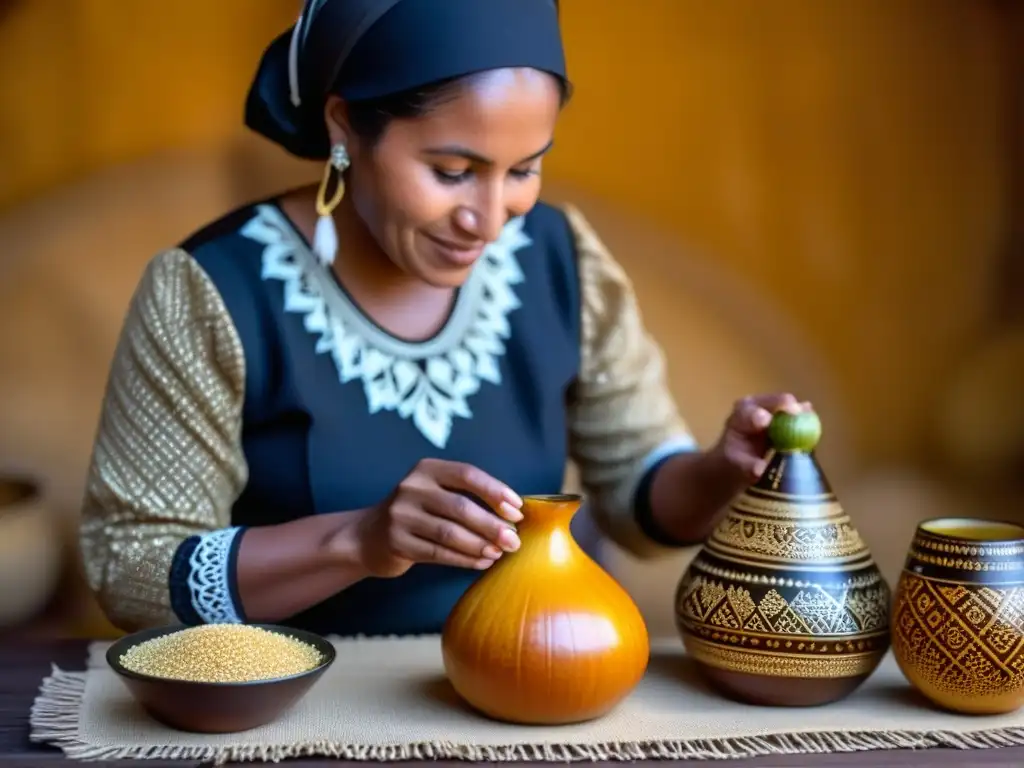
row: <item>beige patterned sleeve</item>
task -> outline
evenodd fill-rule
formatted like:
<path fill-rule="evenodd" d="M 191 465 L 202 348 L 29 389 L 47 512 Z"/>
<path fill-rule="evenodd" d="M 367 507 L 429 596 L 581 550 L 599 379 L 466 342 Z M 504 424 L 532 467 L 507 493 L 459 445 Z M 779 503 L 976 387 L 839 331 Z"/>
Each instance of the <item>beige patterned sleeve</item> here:
<path fill-rule="evenodd" d="M 634 497 L 644 473 L 668 454 L 695 449 L 695 442 L 668 389 L 664 353 L 645 328 L 634 291 L 629 278 L 579 210 L 567 205 L 565 211 L 576 241 L 581 297 L 581 361 L 578 379 L 570 404 L 570 455 L 577 466 L 590 510 L 602 532 L 635 556 L 648 557 L 670 550 L 650 539 L 638 526 L 634 512 Z"/>
<path fill-rule="evenodd" d="M 240 441 L 245 372 L 242 345 L 221 297 L 209 277 L 186 251 L 175 249 L 160 253 L 149 264 L 131 301 L 112 364 L 93 450 L 81 516 L 80 538 L 87 579 L 109 621 L 126 631 L 178 621 L 171 607 L 169 572 L 176 549 L 186 539 L 198 533 L 214 538 L 230 529 L 230 510 L 248 478 Z"/>

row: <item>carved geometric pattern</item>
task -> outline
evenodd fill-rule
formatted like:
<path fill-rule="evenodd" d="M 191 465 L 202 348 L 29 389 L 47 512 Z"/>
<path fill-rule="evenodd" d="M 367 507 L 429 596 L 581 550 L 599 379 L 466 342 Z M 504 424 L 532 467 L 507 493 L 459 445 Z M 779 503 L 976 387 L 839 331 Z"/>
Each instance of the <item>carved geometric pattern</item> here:
<path fill-rule="evenodd" d="M 732 506 L 739 511 L 751 511 L 761 516 L 774 518 L 779 517 L 791 520 L 794 518 L 794 508 L 792 498 L 787 496 L 774 500 L 748 494 L 740 496 L 733 500 Z M 833 496 L 828 499 L 815 503 L 804 502 L 800 504 L 799 516 L 801 520 L 808 521 L 845 518 L 845 513 L 842 507 Z"/>
<path fill-rule="evenodd" d="M 924 686 L 960 697 L 977 697 L 1007 693 L 1024 687 L 1024 588 L 1017 586 L 990 587 L 986 586 L 942 585 L 904 571 L 894 614 L 893 649 L 916 674 Z"/>
<path fill-rule="evenodd" d="M 792 561 L 819 560 L 823 558 L 845 558 L 866 553 L 866 547 L 858 532 L 847 518 L 810 523 L 806 521 L 784 520 L 771 520 L 747 515 L 734 507 L 714 532 L 709 542 L 710 548 L 724 547 L 770 558 Z"/>
<path fill-rule="evenodd" d="M 792 587 L 802 587 L 817 586 L 816 582 L 809 579 L 794 578 L 785 574 L 773 575 L 717 566 L 702 558 L 698 558 L 692 561 L 691 566 L 705 574 L 716 577 L 726 582 L 735 582 L 766 585 Z M 882 582 L 882 575 L 876 570 L 869 570 L 868 572 L 851 575 L 843 580 L 842 587 L 853 591 L 852 594 L 860 594 L 856 591 L 866 587 L 878 585 Z M 833 580 L 831 583 L 839 586 Z"/>
<path fill-rule="evenodd" d="M 802 589 L 793 599 L 790 604 L 793 611 L 803 619 L 813 634 L 842 634 L 859 632 L 859 628 L 845 605 L 845 594 L 838 600 L 823 591 L 812 593 Z"/>
<path fill-rule="evenodd" d="M 913 540 L 912 547 L 916 550 L 925 549 L 949 555 L 974 558 L 981 557 L 1018 557 L 1024 553 L 1024 545 L 1012 543 L 1004 543 L 994 542 L 986 544 L 960 544 L 941 539 L 933 539 L 929 537 L 919 535 Z"/>
<path fill-rule="evenodd" d="M 688 623 L 699 624 L 765 634 L 810 636 L 853 635 L 883 630 L 888 622 L 888 589 L 884 584 L 859 590 L 844 589 L 834 593 L 819 586 L 808 586 L 797 590 L 789 601 L 777 589 L 771 588 L 757 602 L 746 587 L 731 585 L 725 586 L 717 580 L 696 573 L 681 590 L 677 614 Z"/>
<path fill-rule="evenodd" d="M 687 652 L 698 661 L 710 666 L 746 674 L 784 677 L 832 679 L 870 674 L 877 665 L 881 655 L 875 647 L 865 652 L 843 655 L 820 655 L 808 656 L 752 654 L 741 648 L 729 648 L 716 643 L 691 636 L 686 638 Z"/>
<path fill-rule="evenodd" d="M 835 497 L 822 482 L 820 493 L 797 477 L 796 485 L 782 482 L 783 464 L 773 460 L 767 475 L 778 469 L 772 491 L 760 486 L 736 497 L 686 573 L 677 590 L 676 623 L 689 653 L 708 664 L 738 672 L 784 676 L 833 677 L 867 673 L 877 665 L 889 647 L 890 589 L 875 566 L 864 542 Z M 809 487 L 793 492 L 800 483 Z"/>

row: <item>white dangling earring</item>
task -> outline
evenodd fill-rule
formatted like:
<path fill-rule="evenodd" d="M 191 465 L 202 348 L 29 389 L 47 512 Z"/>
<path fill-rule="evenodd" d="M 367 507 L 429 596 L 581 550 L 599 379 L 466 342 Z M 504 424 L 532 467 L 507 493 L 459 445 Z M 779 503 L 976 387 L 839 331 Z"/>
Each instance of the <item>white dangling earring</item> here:
<path fill-rule="evenodd" d="M 317 194 L 316 207 L 318 218 L 314 235 L 313 249 L 322 265 L 329 267 L 334 261 L 338 247 L 338 237 L 332 214 L 344 196 L 345 186 L 343 175 L 351 163 L 346 147 L 339 143 L 332 146 L 329 160 L 325 166 L 324 175 Z M 332 174 L 332 170 L 336 172 L 336 190 L 331 198 L 327 200 L 327 192 Z"/>

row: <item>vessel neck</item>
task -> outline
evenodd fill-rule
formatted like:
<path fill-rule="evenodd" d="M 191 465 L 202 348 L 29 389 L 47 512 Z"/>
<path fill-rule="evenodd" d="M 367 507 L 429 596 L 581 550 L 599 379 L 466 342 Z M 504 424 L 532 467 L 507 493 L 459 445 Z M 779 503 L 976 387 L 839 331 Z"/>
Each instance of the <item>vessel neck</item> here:
<path fill-rule="evenodd" d="M 523 519 L 517 525 L 519 531 L 567 529 L 583 501 L 581 496 L 572 494 L 559 494 L 557 495 L 531 496 L 524 496 L 522 509 Z"/>

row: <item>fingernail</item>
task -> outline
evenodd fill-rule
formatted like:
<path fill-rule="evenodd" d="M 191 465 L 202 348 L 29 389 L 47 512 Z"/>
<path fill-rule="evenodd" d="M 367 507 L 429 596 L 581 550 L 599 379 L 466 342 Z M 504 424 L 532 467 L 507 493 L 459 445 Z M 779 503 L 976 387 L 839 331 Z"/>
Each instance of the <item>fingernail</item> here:
<path fill-rule="evenodd" d="M 502 549 L 508 552 L 514 552 L 518 550 L 520 546 L 520 541 L 517 535 L 510 529 L 505 529 L 500 533 L 498 542 Z"/>
<path fill-rule="evenodd" d="M 475 566 L 477 570 L 485 570 L 492 566 L 495 561 L 490 559 L 485 559 L 478 560 Z"/>
<path fill-rule="evenodd" d="M 495 559 L 499 558 L 502 554 L 500 550 L 492 545 L 487 545 L 483 550 L 483 554 L 486 558 Z"/>
<path fill-rule="evenodd" d="M 772 415 L 765 410 L 760 410 L 756 412 L 754 419 L 757 427 L 766 427 L 772 422 Z"/>
<path fill-rule="evenodd" d="M 523 501 L 522 498 L 510 489 L 506 489 L 504 496 L 507 501 L 512 507 L 517 509 L 523 505 Z"/>
<path fill-rule="evenodd" d="M 502 502 L 500 505 L 501 516 L 511 521 L 516 522 L 520 521 L 524 518 L 522 512 L 514 506 L 506 502 Z"/>

